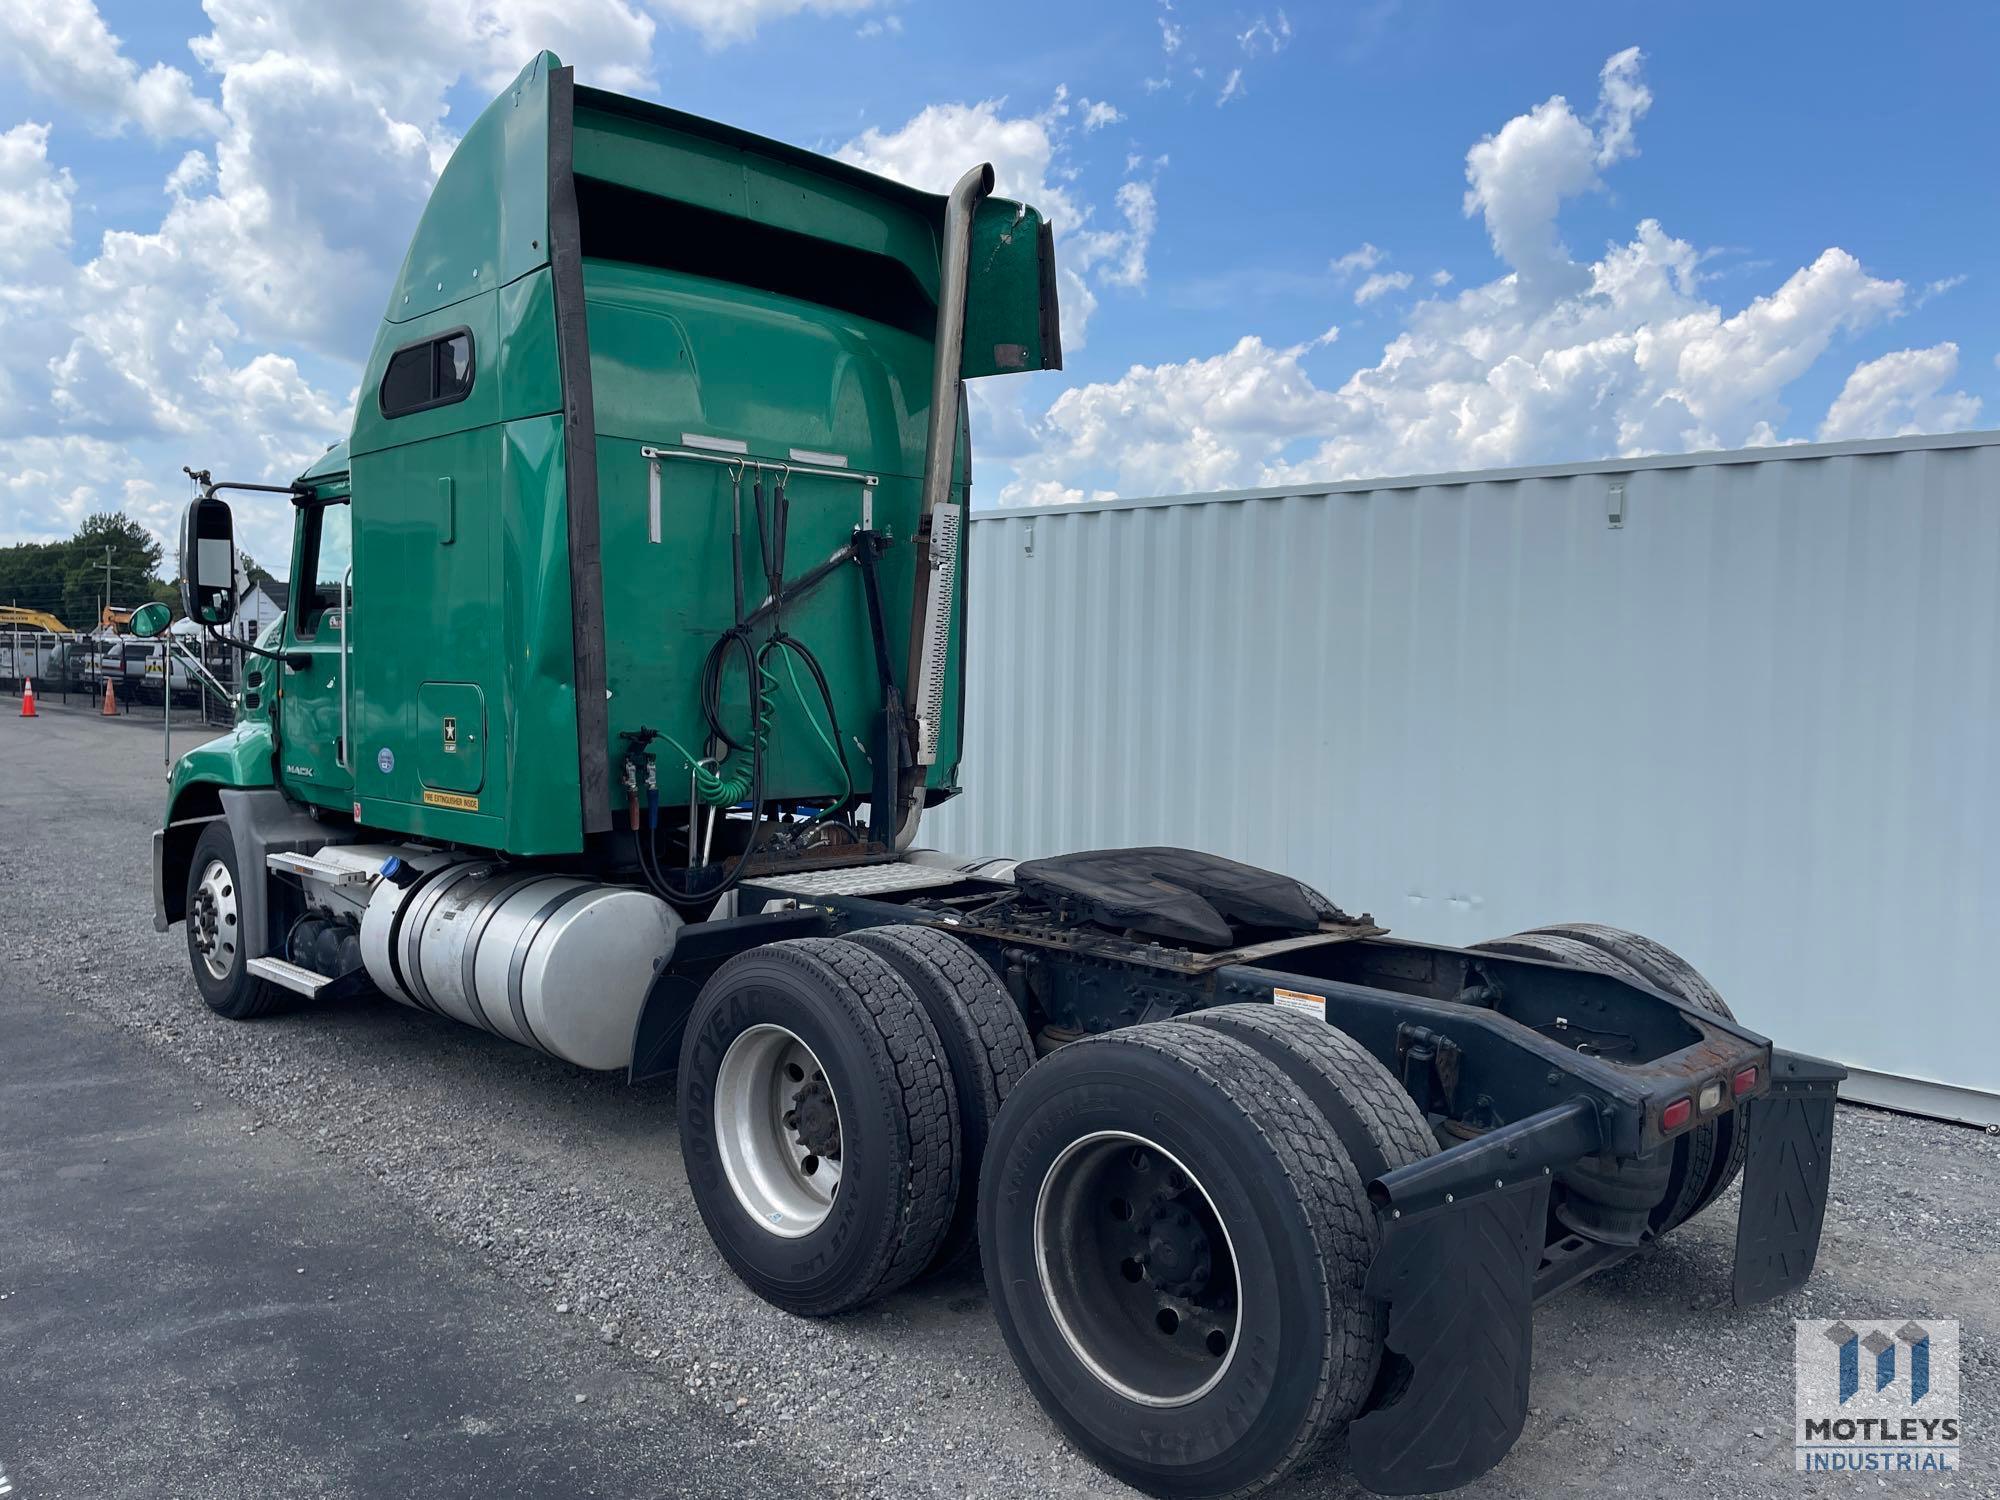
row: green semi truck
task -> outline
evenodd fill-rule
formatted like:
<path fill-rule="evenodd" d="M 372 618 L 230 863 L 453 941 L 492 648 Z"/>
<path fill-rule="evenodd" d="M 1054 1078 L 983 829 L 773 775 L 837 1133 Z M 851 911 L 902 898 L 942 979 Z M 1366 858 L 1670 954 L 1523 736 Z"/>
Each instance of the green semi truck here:
<path fill-rule="evenodd" d="M 290 602 L 281 631 L 244 650 L 236 729 L 175 763 L 153 856 L 156 926 L 183 925 L 196 988 L 223 1017 L 262 1017 L 295 996 L 386 995 L 592 1069 L 675 1075 L 681 1145 L 693 1196 L 719 1251 L 755 1293 L 800 1316 L 834 1315 L 976 1254 L 1019 1370 L 1055 1421 L 1106 1470 L 1159 1495 L 1249 1494 L 1343 1431 L 1356 1477 L 1383 1494 L 1447 1489 L 1491 1468 L 1518 1437 L 1527 1410 L 1533 1303 L 1667 1235 L 1742 1178 L 1735 1289 L 1744 1302 L 1789 1291 L 1810 1274 L 1825 1200 L 1837 1068 L 1772 1048 L 1675 954 L 1630 932 L 1569 924 L 1459 950 L 1400 940 L 1292 878 L 1181 848 L 1099 850 L 1030 861 L 957 858 L 919 847 L 924 811 L 960 793 L 970 458 L 963 382 L 1061 364 L 1051 226 L 973 166 L 943 198 L 672 109 L 587 88 L 544 53 L 477 119 L 440 177 L 388 300 L 348 438 L 287 486 L 233 485 L 199 472 L 180 547 L 187 613 L 219 632 L 235 610 L 232 489 L 293 511 Z M 1048 746 L 1050 776 L 1088 745 Z"/>

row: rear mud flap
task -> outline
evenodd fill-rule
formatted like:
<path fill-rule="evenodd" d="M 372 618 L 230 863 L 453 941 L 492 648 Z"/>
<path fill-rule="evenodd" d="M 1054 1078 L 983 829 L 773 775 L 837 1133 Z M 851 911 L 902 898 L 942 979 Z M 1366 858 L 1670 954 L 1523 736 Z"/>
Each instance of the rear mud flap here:
<path fill-rule="evenodd" d="M 1748 1305 L 1782 1296 L 1802 1286 L 1811 1273 L 1820 1241 L 1829 1183 L 1837 1085 L 1847 1072 L 1838 1065 L 1802 1055 L 1773 1051 L 1771 1092 L 1743 1105 L 1747 1138 L 1733 1282 L 1735 1304 Z"/>
<path fill-rule="evenodd" d="M 1510 1450 L 1525 1423 L 1532 1356 L 1532 1314 L 1536 1273 L 1542 1257 L 1550 1191 L 1548 1177 L 1536 1175 L 1504 1190 L 1394 1218 L 1382 1215 L 1383 1241 L 1368 1278 L 1367 1292 L 1389 1304 L 1382 1403 L 1356 1420 L 1349 1430 L 1349 1460 L 1355 1478 L 1374 1493 L 1389 1495 L 1432 1493 L 1457 1487 L 1486 1472 Z"/>

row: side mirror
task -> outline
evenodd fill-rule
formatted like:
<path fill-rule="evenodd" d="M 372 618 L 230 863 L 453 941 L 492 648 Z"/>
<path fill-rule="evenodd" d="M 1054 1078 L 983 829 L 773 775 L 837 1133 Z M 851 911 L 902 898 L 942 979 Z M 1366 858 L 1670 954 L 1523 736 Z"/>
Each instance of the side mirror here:
<path fill-rule="evenodd" d="M 209 495 L 191 501 L 183 519 L 179 564 L 184 612 L 202 626 L 228 624 L 236 612 L 233 516 L 227 503 Z"/>
<path fill-rule="evenodd" d="M 172 613 L 170 606 L 163 602 L 155 601 L 144 605 L 135 611 L 129 622 L 133 634 L 142 638 L 151 638 L 161 635 L 171 623 Z"/>

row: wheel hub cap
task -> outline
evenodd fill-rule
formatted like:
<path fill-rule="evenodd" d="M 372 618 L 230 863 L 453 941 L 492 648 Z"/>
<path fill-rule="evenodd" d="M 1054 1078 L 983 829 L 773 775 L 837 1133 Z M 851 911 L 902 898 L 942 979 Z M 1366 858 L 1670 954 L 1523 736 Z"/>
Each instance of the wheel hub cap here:
<path fill-rule="evenodd" d="M 1213 1391 L 1233 1362 L 1244 1309 L 1229 1232 L 1207 1191 L 1180 1160 L 1150 1140 L 1127 1132 L 1104 1131 L 1075 1140 L 1058 1155 L 1044 1176 L 1035 1211 L 1034 1238 L 1036 1273 L 1051 1316 L 1073 1354 L 1095 1378 L 1128 1400 L 1155 1407 L 1184 1406 Z"/>
<path fill-rule="evenodd" d="M 718 1150 L 727 1179 L 740 1206 L 764 1229 L 783 1238 L 808 1235 L 826 1220 L 838 1191 L 842 1173 L 840 1104 L 815 1054 L 798 1036 L 782 1026 L 764 1023 L 745 1030 L 728 1046 L 717 1072 L 714 1096 L 714 1123 Z"/>
<path fill-rule="evenodd" d="M 237 960 L 238 916 L 234 878 L 220 860 L 210 860 L 192 898 L 189 916 L 195 950 L 202 964 L 215 980 L 227 979 Z"/>

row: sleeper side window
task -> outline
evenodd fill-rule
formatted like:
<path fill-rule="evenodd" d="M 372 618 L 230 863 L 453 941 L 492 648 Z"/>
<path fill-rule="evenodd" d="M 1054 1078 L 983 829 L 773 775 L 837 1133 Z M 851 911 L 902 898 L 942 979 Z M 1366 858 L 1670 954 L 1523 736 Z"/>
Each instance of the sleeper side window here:
<path fill-rule="evenodd" d="M 475 373 L 473 340 L 469 331 L 462 329 L 394 351 L 384 372 L 378 394 L 382 416 L 390 419 L 465 399 L 472 387 Z"/>

